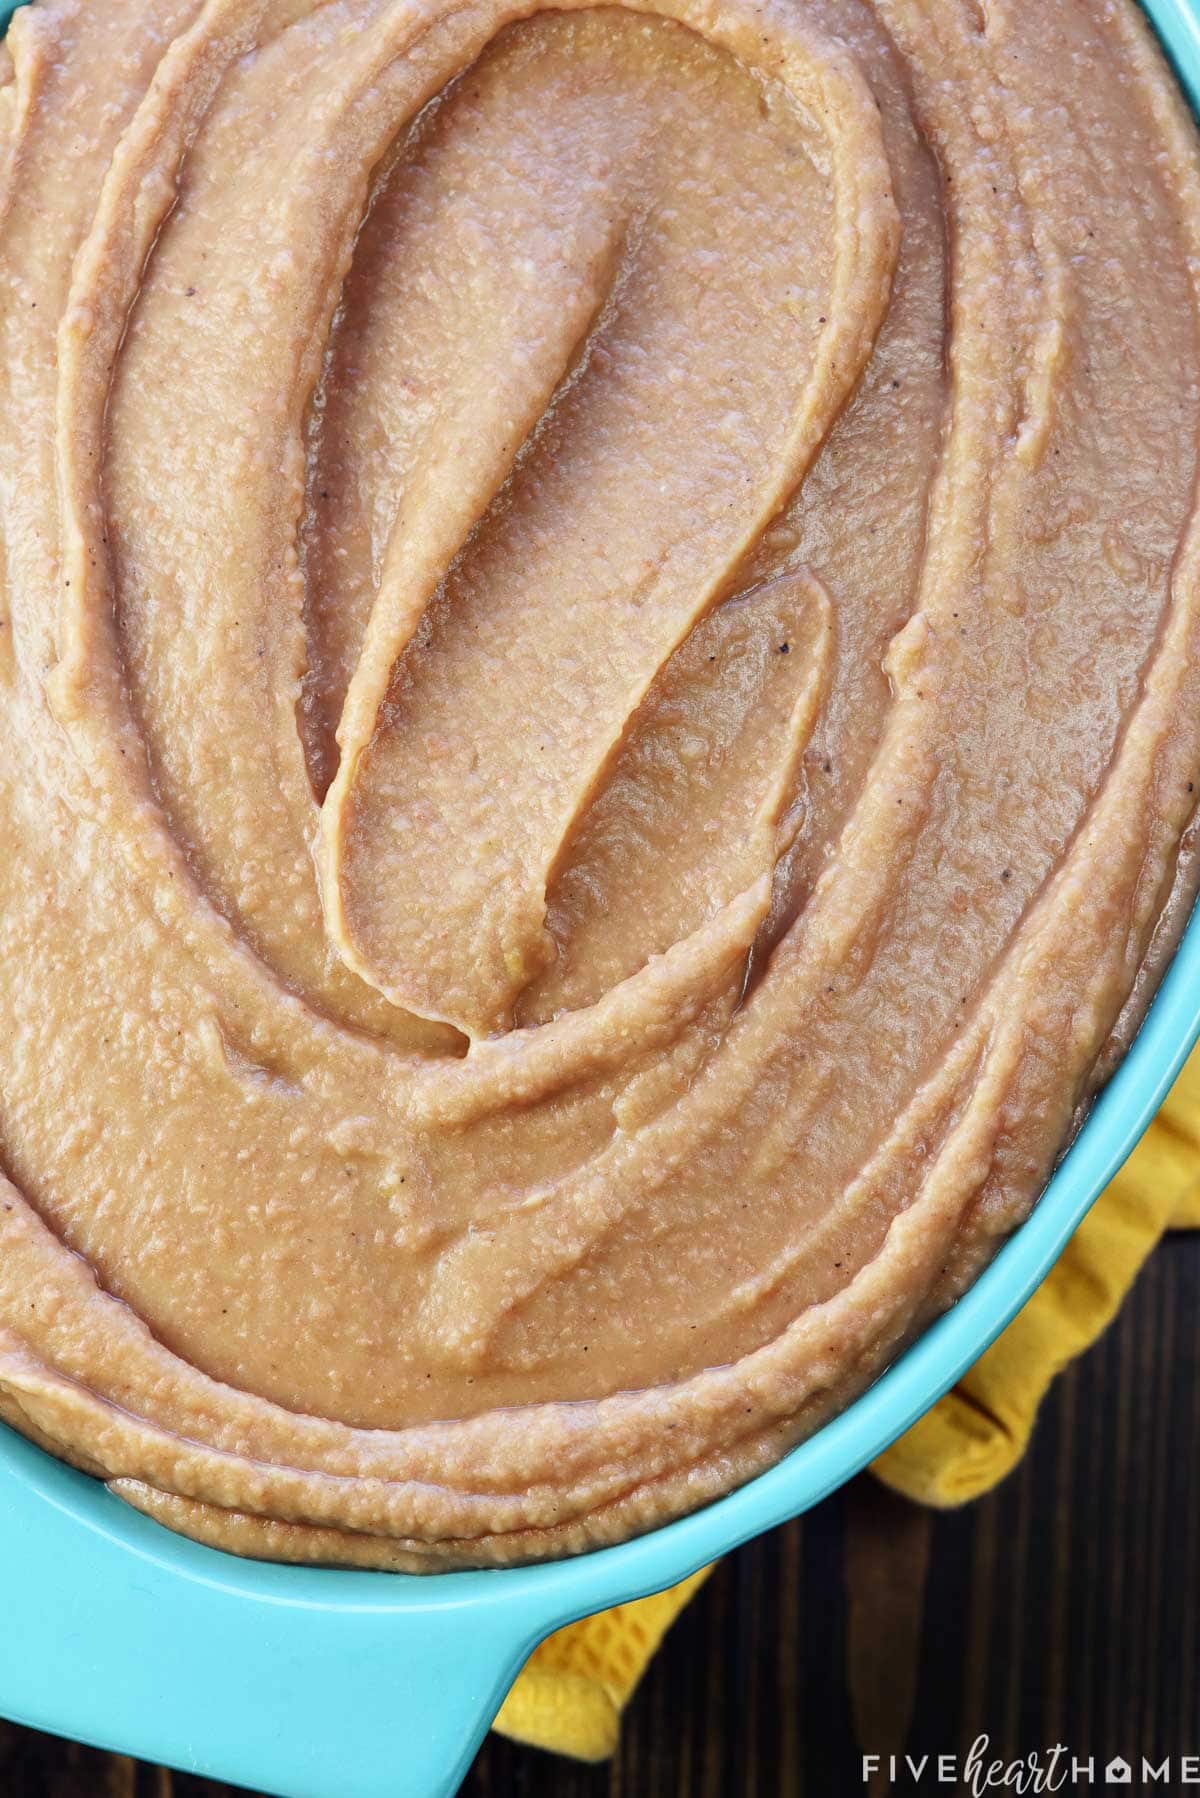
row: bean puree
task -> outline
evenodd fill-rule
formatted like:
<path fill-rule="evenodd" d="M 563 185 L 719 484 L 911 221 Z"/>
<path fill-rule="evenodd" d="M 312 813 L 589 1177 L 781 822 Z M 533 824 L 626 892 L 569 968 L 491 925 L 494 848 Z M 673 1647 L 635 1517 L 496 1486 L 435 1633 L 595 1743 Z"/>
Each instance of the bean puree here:
<path fill-rule="evenodd" d="M 246 1554 L 418 1570 L 563 1555 L 640 1531 L 737 1486 L 838 1410 L 969 1282 L 1034 1201 L 1092 1094 L 1128 1042 L 1192 901 L 1200 753 L 1200 589 L 1195 509 L 1200 391 L 1200 161 L 1194 128 L 1133 0 L 414 0 L 39 0 L 13 20 L 0 77 L 0 1416 L 174 1528 Z"/>

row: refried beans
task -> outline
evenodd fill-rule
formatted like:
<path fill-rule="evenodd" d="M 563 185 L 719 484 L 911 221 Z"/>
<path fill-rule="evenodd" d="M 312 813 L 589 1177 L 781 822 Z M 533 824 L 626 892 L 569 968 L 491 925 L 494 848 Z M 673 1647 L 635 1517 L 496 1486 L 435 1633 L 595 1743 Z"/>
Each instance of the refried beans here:
<path fill-rule="evenodd" d="M 175 1529 L 246 1554 L 411 1570 L 577 1552 L 651 1527 L 742 1483 L 831 1416 L 965 1287 L 1034 1202 L 1091 1096 L 1133 1033 L 1193 898 L 1200 749 L 1200 570 L 1195 512 L 1200 391 L 1200 163 L 1194 126 L 1133 0 L 559 0 L 39 0 L 13 20 L 0 77 L 0 1417 Z"/>

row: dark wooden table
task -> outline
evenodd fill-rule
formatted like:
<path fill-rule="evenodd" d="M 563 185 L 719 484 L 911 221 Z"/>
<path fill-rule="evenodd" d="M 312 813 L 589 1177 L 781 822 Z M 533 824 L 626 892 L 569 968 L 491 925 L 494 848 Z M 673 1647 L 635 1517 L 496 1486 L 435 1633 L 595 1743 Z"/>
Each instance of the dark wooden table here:
<path fill-rule="evenodd" d="M 861 1755 L 963 1753 L 980 1732 L 1005 1761 L 1063 1742 L 1079 1760 L 1094 1756 L 1097 1785 L 1111 1756 L 1175 1760 L 1169 1780 L 1143 1790 L 1184 1793 L 1179 1756 L 1200 1754 L 1200 1238 L 1173 1237 L 1157 1252 L 1108 1337 L 1057 1383 L 1024 1465 L 997 1493 L 962 1512 L 932 1516 L 891 1497 L 865 1477 L 806 1517 L 731 1556 L 677 1624 L 630 1707 L 618 1758 L 604 1767 L 579 1767 L 490 1737 L 463 1787 L 467 1798 L 828 1798 L 864 1790 Z M 89 1750 L 0 1723 L 1 1798 L 221 1798 L 230 1788 Z M 875 1779 L 869 1791 L 949 1792 L 926 1771 L 923 1778 Z"/>

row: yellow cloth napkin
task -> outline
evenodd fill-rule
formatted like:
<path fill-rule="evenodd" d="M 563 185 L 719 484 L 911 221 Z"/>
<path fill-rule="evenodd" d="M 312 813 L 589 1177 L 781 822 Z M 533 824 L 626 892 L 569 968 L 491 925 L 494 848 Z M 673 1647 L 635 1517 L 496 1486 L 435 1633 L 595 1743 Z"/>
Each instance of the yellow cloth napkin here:
<path fill-rule="evenodd" d="M 910 1499 L 941 1507 L 958 1505 L 987 1491 L 1014 1467 L 1025 1449 L 1040 1401 L 1056 1374 L 1110 1323 L 1143 1262 L 1166 1229 L 1200 1226 L 1200 1049 L 1196 1050 L 1139 1147 L 1093 1208 L 1045 1281 L 1008 1328 L 954 1388 L 873 1464 L 874 1474 Z M 666 1592 L 598 1614 L 553 1634 L 532 1653 L 497 1717 L 494 1727 L 517 1740 L 586 1760 L 602 1760 L 616 1747 L 621 1712 L 668 1626 L 706 1576 L 704 1570 Z"/>

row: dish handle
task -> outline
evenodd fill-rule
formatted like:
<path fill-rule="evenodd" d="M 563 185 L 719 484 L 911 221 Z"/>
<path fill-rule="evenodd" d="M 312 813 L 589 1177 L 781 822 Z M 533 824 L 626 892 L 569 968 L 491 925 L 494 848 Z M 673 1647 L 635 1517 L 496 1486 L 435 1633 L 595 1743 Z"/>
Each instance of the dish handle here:
<path fill-rule="evenodd" d="M 389 1656 L 392 1671 L 391 1718 L 379 1718 L 373 1731 L 375 1756 L 381 1741 L 390 1735 L 395 1744 L 395 1760 L 385 1798 L 453 1798 L 497 1712 L 539 1635 L 513 1643 L 511 1624 L 501 1616 L 493 1623 L 466 1605 L 462 1610 L 444 1610 L 392 1620 L 401 1623 L 400 1636 L 411 1634 L 411 1651 L 392 1640 Z M 355 1798 L 383 1798 L 384 1786 L 369 1780 L 360 1788 L 351 1780 Z M 338 1791 L 347 1798 L 351 1788 L 342 1783 Z"/>
<path fill-rule="evenodd" d="M 522 1571 L 421 1576 L 343 1572 L 240 1561 L 168 1532 L 100 1487 L 0 1426 L 0 1713 L 9 1719 L 285 1798 L 451 1798 L 528 1652 L 557 1621 L 550 1600 Z"/>

